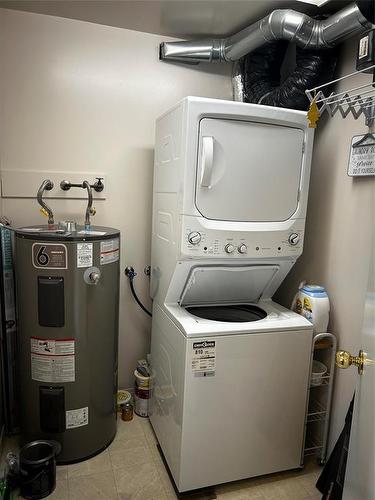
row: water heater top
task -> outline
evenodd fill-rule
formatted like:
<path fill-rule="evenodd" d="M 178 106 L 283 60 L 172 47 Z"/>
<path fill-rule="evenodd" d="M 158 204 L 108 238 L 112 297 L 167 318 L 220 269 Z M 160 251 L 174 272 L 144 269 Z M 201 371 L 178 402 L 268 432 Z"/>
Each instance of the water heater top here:
<path fill-rule="evenodd" d="M 56 229 L 48 229 L 48 226 L 44 225 L 34 225 L 36 226 L 24 227 L 16 230 L 16 237 L 35 240 L 52 241 L 90 241 L 110 239 L 120 235 L 120 231 L 118 229 L 99 226 L 93 226 L 88 230 L 83 226 L 76 225 L 76 231 L 68 231 L 64 229 L 54 228 Z"/>

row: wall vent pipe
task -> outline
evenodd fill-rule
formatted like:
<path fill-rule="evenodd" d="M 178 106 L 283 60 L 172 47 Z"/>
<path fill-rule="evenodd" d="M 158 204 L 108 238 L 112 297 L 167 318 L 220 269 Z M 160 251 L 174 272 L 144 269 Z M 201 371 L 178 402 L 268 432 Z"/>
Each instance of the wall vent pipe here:
<path fill-rule="evenodd" d="M 368 18 L 369 12 L 368 3 L 362 0 L 348 5 L 338 12 L 323 20 L 314 19 L 303 13 L 288 9 L 276 10 L 267 16 L 232 36 L 220 39 L 207 39 L 195 41 L 165 42 L 160 44 L 160 59 L 189 63 L 235 61 L 258 48 L 269 42 L 280 40 L 295 42 L 298 46 L 308 49 L 318 49 L 331 48 L 354 35 L 363 33 L 375 27 Z"/>

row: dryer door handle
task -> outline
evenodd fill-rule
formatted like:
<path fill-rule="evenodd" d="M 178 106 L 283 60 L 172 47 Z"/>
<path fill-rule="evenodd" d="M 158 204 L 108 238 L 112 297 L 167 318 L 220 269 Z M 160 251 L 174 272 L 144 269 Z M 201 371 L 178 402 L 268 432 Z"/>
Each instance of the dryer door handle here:
<path fill-rule="evenodd" d="M 200 183 L 201 187 L 205 187 L 209 189 L 211 188 L 211 180 L 213 167 L 214 155 L 214 137 L 210 136 L 202 136 L 201 163 L 201 179 Z"/>

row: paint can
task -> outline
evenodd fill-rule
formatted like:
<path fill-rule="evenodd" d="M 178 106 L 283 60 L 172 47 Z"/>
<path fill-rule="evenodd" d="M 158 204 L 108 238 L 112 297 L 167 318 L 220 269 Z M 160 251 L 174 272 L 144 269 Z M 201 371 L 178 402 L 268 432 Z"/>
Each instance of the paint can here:
<path fill-rule="evenodd" d="M 136 414 L 142 417 L 148 417 L 149 413 L 150 386 L 150 377 L 146 377 L 141 375 L 136 369 L 134 373 L 135 377 L 135 389 L 134 393 L 135 411 Z"/>
<path fill-rule="evenodd" d="M 56 486 L 56 456 L 61 450 L 61 445 L 55 441 L 42 440 L 38 440 L 29 443 L 22 447 L 20 453 L 20 462 L 19 466 L 20 474 L 20 492 L 22 497 L 32 500 L 35 500 L 47 497 L 53 492 Z"/>

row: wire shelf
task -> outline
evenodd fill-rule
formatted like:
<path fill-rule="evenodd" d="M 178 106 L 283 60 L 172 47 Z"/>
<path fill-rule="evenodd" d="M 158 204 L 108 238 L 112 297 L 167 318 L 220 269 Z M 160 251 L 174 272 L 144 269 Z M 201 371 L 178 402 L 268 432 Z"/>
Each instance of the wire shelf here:
<path fill-rule="evenodd" d="M 375 119 L 375 82 L 368 83 L 340 92 L 331 92 L 327 98 L 323 91 L 327 91 L 330 86 L 341 81 L 345 81 L 362 73 L 371 70 L 375 71 L 375 65 L 363 70 L 355 72 L 314 88 L 305 91 L 306 94 L 311 104 L 315 103 L 320 116 L 326 111 L 332 117 L 339 111 L 343 118 L 351 114 L 356 120 L 363 114 L 367 126 L 371 127 Z"/>
<path fill-rule="evenodd" d="M 320 449 L 323 448 L 323 443 L 321 439 L 317 436 L 308 436 L 306 440 L 305 450 L 304 451 L 306 455 L 310 452 L 312 452 Z"/>
<path fill-rule="evenodd" d="M 332 374 L 328 373 L 327 374 L 321 377 L 322 383 L 318 385 L 314 385 L 310 383 L 310 388 L 315 388 L 325 386 L 330 384 L 330 381 L 331 375 Z"/>
<path fill-rule="evenodd" d="M 316 400 L 311 400 L 310 405 L 307 416 L 307 423 L 316 422 L 321 421 L 326 419 L 327 412 L 327 408 L 320 401 Z"/>

